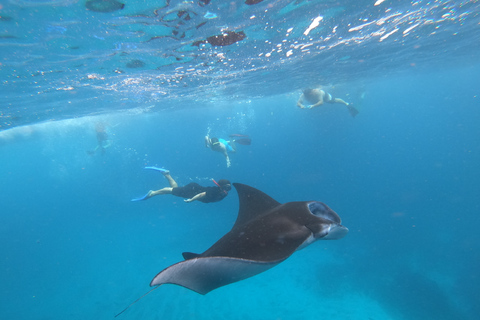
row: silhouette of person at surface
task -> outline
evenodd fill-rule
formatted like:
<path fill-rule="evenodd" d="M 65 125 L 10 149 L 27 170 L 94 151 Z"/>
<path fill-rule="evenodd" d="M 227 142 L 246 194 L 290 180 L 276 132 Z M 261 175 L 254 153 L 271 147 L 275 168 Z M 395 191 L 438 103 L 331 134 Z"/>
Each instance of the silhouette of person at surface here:
<path fill-rule="evenodd" d="M 111 140 L 109 140 L 108 134 L 106 130 L 106 125 L 102 122 L 97 122 L 95 125 L 95 129 L 97 141 L 97 145 L 94 150 L 90 150 L 86 152 L 90 155 L 94 155 L 99 149 L 102 155 L 104 155 L 107 148 L 111 146 Z"/>
<path fill-rule="evenodd" d="M 209 135 L 205 136 L 205 146 L 210 149 L 217 152 L 221 153 L 225 156 L 227 164 L 227 168 L 231 166 L 231 162 L 229 157 L 229 153 L 236 153 L 236 143 L 244 145 L 251 145 L 251 139 L 247 135 L 237 134 L 231 134 L 229 137 L 233 139 L 227 141 L 227 140 L 223 139 L 214 137 L 210 138 Z"/>
<path fill-rule="evenodd" d="M 342 99 L 338 98 L 334 98 L 331 94 L 320 88 L 313 89 L 309 88 L 304 89 L 302 94 L 297 102 L 297 106 L 303 109 L 310 109 L 321 106 L 325 103 L 336 104 L 342 104 L 348 107 L 347 108 L 352 117 L 355 117 L 359 112 L 355 107 L 354 109 L 353 104 L 347 102 Z M 310 104 L 310 106 L 306 106 L 303 104 L 305 100 Z"/>
<path fill-rule="evenodd" d="M 171 194 L 175 196 L 185 198 L 185 202 L 199 201 L 205 203 L 216 202 L 220 201 L 228 195 L 228 193 L 231 189 L 231 184 L 229 180 L 223 179 L 219 180 L 218 183 L 212 179 L 216 186 L 209 187 L 205 187 L 193 182 L 181 187 L 179 187 L 176 181 L 171 176 L 169 171 L 161 168 L 153 167 L 148 167 L 144 168 L 158 171 L 162 173 L 169 183 L 170 187 L 166 187 L 158 190 L 150 190 L 144 197 L 133 199 L 130 201 L 139 201 L 148 199 L 154 196 L 167 194 Z"/>

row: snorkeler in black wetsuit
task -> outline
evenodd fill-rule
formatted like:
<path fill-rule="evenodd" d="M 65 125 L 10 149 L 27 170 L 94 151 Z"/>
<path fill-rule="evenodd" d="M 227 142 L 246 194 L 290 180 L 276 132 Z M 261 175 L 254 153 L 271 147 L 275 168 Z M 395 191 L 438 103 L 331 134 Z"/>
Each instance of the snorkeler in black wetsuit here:
<path fill-rule="evenodd" d="M 150 169 L 160 171 L 168 181 L 171 187 L 167 187 L 157 190 L 151 190 L 144 196 L 140 198 L 132 199 L 132 201 L 138 201 L 145 200 L 157 195 L 170 194 L 180 197 L 185 198 L 185 202 L 199 201 L 205 203 L 217 202 L 226 197 L 231 189 L 231 185 L 230 181 L 223 179 L 219 180 L 218 183 L 212 179 L 217 186 L 215 187 L 205 187 L 193 182 L 179 188 L 175 180 L 171 176 L 168 170 L 155 167 L 147 167 L 144 169 Z"/>
<path fill-rule="evenodd" d="M 184 198 L 189 199 L 195 198 L 196 195 L 205 193 L 204 197 L 199 197 L 197 200 L 204 203 L 217 202 L 223 199 L 228 195 L 228 191 L 232 188 L 225 186 L 230 184 L 229 180 L 222 179 L 217 182 L 221 186 L 209 187 L 205 187 L 193 182 L 186 185 L 182 187 L 176 187 L 172 188 L 172 195 Z"/>

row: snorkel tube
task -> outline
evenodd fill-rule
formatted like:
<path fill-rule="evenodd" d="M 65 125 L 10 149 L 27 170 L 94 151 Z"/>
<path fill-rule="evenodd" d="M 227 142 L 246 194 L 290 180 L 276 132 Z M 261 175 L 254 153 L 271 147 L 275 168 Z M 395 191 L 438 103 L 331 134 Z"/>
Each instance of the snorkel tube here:
<path fill-rule="evenodd" d="M 227 196 L 228 192 L 221 187 L 223 186 L 220 186 L 213 178 L 211 180 L 224 192 Z"/>

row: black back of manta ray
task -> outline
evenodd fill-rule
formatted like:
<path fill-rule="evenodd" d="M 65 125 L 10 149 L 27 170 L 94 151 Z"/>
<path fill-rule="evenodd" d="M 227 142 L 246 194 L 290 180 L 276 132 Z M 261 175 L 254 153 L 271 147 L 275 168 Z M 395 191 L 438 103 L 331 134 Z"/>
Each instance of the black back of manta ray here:
<path fill-rule="evenodd" d="M 160 272 L 151 282 L 151 286 L 168 283 L 180 285 L 202 294 L 206 293 L 217 288 L 252 276 L 262 272 L 276 265 L 286 259 L 297 250 L 306 246 L 317 239 L 328 238 L 329 233 L 334 234 L 333 240 L 343 237 L 349 230 L 341 225 L 341 220 L 337 214 L 323 203 L 311 201 L 307 202 L 292 202 L 281 204 L 259 190 L 242 184 L 234 183 L 239 197 L 239 211 L 237 219 L 232 229 L 202 254 L 186 253 L 182 254 L 186 260 L 173 265 Z"/>

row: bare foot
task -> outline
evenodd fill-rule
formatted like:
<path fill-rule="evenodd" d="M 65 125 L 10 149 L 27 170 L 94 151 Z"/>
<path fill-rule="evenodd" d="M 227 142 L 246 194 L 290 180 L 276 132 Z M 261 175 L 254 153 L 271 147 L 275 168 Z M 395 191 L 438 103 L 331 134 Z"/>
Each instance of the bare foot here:
<path fill-rule="evenodd" d="M 152 190 L 150 190 L 147 194 L 145 198 L 146 199 L 148 199 L 155 195 L 156 195 L 154 191 Z"/>

